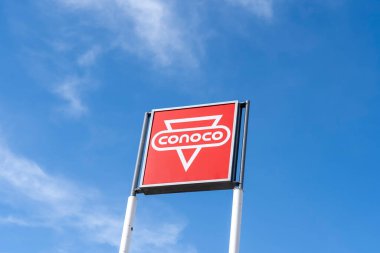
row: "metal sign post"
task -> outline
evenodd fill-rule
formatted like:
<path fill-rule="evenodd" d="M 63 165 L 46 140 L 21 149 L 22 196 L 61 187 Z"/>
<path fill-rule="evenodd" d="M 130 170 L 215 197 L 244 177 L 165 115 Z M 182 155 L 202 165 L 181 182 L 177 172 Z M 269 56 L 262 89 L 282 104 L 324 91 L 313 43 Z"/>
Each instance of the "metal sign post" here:
<path fill-rule="evenodd" d="M 133 228 L 133 223 L 135 215 L 136 210 L 137 198 L 136 196 L 129 196 L 128 200 L 127 205 L 122 235 L 120 246 L 119 253 L 128 253 L 130 245 Z"/>
<path fill-rule="evenodd" d="M 233 197 L 229 249 L 229 253 L 238 253 L 239 251 L 243 196 L 243 186 L 248 128 L 249 106 L 249 101 L 241 103 L 237 101 L 202 105 L 171 108 L 154 110 L 145 114 L 143 126 L 132 185 L 131 194 L 128 199 L 119 253 L 128 253 L 130 247 L 137 202 L 137 193 L 152 194 L 229 189 L 233 189 Z M 245 110 L 240 162 L 240 175 L 237 175 L 237 166 L 239 158 L 239 145 L 241 122 L 244 108 Z"/>
<path fill-rule="evenodd" d="M 241 222 L 242 214 L 243 194 L 243 190 L 240 188 L 235 188 L 233 191 L 233 201 L 232 206 L 231 223 L 230 236 L 229 249 L 229 253 L 238 253 L 239 251 L 240 239 L 240 234 Z"/>
<path fill-rule="evenodd" d="M 240 165 L 240 179 L 239 186 L 233 190 L 233 198 L 231 219 L 230 238 L 229 249 L 229 253 L 238 253 L 240 244 L 240 235 L 242 214 L 243 198 L 243 186 L 245 165 L 246 147 L 247 138 L 248 130 L 249 106 L 250 102 L 246 100 L 245 105 L 245 111 L 244 124 L 242 146 L 242 153 Z"/>
<path fill-rule="evenodd" d="M 133 223 L 136 211 L 137 200 L 136 193 L 141 166 L 146 138 L 147 129 L 150 116 L 150 113 L 146 113 L 144 119 L 143 128 L 140 140 L 139 149 L 135 169 L 133 181 L 132 185 L 131 194 L 128 199 L 125 218 L 119 251 L 119 253 L 128 253 L 130 245 L 133 228 Z"/>

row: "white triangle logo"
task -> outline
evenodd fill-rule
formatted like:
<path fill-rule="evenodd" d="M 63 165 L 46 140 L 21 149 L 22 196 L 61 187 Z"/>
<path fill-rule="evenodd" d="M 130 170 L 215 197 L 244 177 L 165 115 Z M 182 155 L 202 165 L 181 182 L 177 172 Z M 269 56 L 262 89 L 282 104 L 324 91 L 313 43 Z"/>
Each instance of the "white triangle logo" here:
<path fill-rule="evenodd" d="M 191 118 L 180 119 L 170 120 L 165 120 L 164 122 L 167 128 L 167 130 L 175 130 L 175 126 L 173 129 L 173 127 L 176 123 L 195 122 L 202 122 L 209 121 L 213 120 L 213 123 L 208 127 L 216 127 L 220 120 L 222 116 L 223 115 L 216 115 L 212 116 L 208 116 Z M 194 148 L 194 152 L 191 155 L 187 160 L 183 152 L 183 149 L 179 147 L 175 149 L 179 157 L 185 171 L 186 173 L 192 164 L 199 153 L 201 151 L 202 147 L 198 147 Z"/>

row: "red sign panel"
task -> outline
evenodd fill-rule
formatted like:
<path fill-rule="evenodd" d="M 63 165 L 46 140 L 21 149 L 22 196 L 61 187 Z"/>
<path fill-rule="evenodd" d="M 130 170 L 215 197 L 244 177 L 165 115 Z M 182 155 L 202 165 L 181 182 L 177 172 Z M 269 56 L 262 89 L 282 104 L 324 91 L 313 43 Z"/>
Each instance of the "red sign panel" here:
<path fill-rule="evenodd" d="M 152 111 L 150 130 L 147 139 L 147 144 L 143 172 L 141 179 L 140 189 L 146 194 L 187 191 L 233 188 L 232 178 L 234 173 L 233 163 L 238 102 L 228 102 L 226 103 L 205 105 L 179 108 L 156 110 Z"/>

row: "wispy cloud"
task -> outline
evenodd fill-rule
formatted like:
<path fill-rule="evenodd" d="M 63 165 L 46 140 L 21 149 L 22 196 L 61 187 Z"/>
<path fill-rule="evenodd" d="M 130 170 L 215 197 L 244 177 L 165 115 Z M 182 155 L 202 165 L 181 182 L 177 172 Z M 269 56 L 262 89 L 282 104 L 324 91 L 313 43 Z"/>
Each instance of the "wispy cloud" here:
<path fill-rule="evenodd" d="M 153 59 L 153 62 L 161 66 L 168 66 L 179 62 L 184 63 L 189 66 L 193 66 L 197 64 L 196 53 L 193 45 L 195 38 L 194 34 L 188 34 L 190 24 L 176 15 L 177 11 L 172 1 L 156 0 L 110 0 L 106 1 L 100 0 L 81 0 L 77 1 L 69 0 L 56 0 L 59 4 L 73 11 L 90 11 L 97 20 L 96 25 L 101 26 L 113 34 L 114 39 L 111 44 L 119 48 L 124 49 L 128 52 L 140 55 L 147 59 Z"/>
<path fill-rule="evenodd" d="M 11 214 L 0 216 L 0 225 L 43 227 L 63 231 L 67 228 L 72 234 L 75 230 L 77 235 L 94 242 L 118 247 L 120 241 L 123 216 L 117 215 L 107 208 L 107 204 L 102 199 L 99 192 L 91 188 L 85 187 L 61 177 L 50 175 L 35 162 L 15 154 L 4 145 L 0 143 L 0 203 L 12 205 L 11 210 L 18 210 L 17 215 Z M 180 237 L 186 225 L 183 221 L 160 217 L 156 222 L 150 224 L 145 221 L 144 217 L 140 217 L 133 240 L 133 246 L 138 253 L 163 252 L 180 253 L 195 253 L 195 248 L 180 243 Z"/>
<path fill-rule="evenodd" d="M 52 2 L 46 1 L 42 8 L 49 8 L 49 12 L 56 12 L 59 17 L 71 14 L 76 23 L 73 25 L 72 21 L 62 22 L 63 19 L 51 20 L 57 22 L 58 29 L 48 30 L 52 33 L 44 38 L 50 46 L 51 52 L 44 47 L 40 49 L 42 52 L 41 61 L 45 68 L 42 75 L 45 80 L 49 74 L 51 80 L 45 82 L 56 85 L 48 87 L 65 102 L 60 111 L 74 118 L 80 118 L 87 114 L 90 110 L 84 98 L 89 81 L 85 78 L 96 80 L 93 70 L 102 56 L 112 52 L 122 52 L 127 57 L 133 55 L 166 71 L 172 68 L 183 67 L 195 70 L 200 66 L 200 62 L 203 55 L 203 39 L 209 36 L 210 24 L 202 24 L 202 11 L 199 6 L 206 7 L 196 0 L 197 4 L 183 4 L 183 1 L 173 0 L 56 0 Z M 238 6 L 251 12 L 257 16 L 268 20 L 273 17 L 273 0 L 225 0 L 220 3 Z M 188 90 L 185 84 L 181 89 L 186 91 L 193 90 L 194 83 Z M 32 56 L 32 67 L 38 65 L 34 63 L 38 57 Z M 179 71 L 175 73 L 190 73 L 187 71 Z"/>
<path fill-rule="evenodd" d="M 0 225 L 2 224 L 9 225 L 26 226 L 31 226 L 33 225 L 29 222 L 13 216 L 3 216 L 5 217 L 0 217 Z"/>
<path fill-rule="evenodd" d="M 96 20 L 92 25 L 102 27 L 112 34 L 107 40 L 106 44 L 121 48 L 132 54 L 136 54 L 163 67 L 177 65 L 179 63 L 194 67 L 199 65 L 199 58 L 202 50 L 201 35 L 202 27 L 196 24 L 199 20 L 195 21 L 191 18 L 196 11 L 196 7 L 184 12 L 179 6 L 182 1 L 154 0 L 55 0 L 59 5 L 67 10 L 75 12 L 91 13 L 91 17 Z M 273 0 L 224 0 L 229 4 L 241 7 L 251 12 L 258 17 L 269 20 L 273 18 Z"/>
<path fill-rule="evenodd" d="M 66 105 L 62 107 L 63 111 L 70 116 L 77 117 L 83 116 L 87 111 L 87 107 L 82 103 L 81 93 L 84 87 L 83 87 L 86 81 L 77 77 L 73 76 L 74 77 L 69 77 L 61 83 L 57 85 L 53 91 L 56 94 L 66 102 Z"/>
<path fill-rule="evenodd" d="M 127 57 L 133 55 L 156 67 L 163 68 L 178 66 L 195 69 L 198 65 L 198 55 L 197 51 L 199 36 L 194 35 L 193 23 L 178 15 L 178 8 L 175 1 L 153 0 L 54 0 L 52 6 L 57 6 L 56 10 L 59 15 L 77 14 L 80 19 L 74 26 L 69 22 L 58 21 L 58 29 L 54 29 L 45 39 L 50 47 L 50 52 L 44 47 L 38 57 L 31 57 L 34 63 L 38 58 L 41 62 L 40 66 L 45 66 L 42 78 L 47 79 L 46 74 L 50 75 L 51 80 L 43 82 L 49 82 L 49 89 L 66 103 L 58 110 L 75 119 L 85 116 L 90 110 L 84 98 L 88 87 L 93 85 L 89 79 L 95 80 L 93 71 L 102 55 L 112 52 L 123 52 Z M 50 2 L 41 8 L 49 8 L 49 12 L 54 11 Z"/>
<path fill-rule="evenodd" d="M 147 226 L 147 224 L 143 225 L 141 220 L 137 221 L 136 228 L 141 228 L 136 230 L 132 240 L 132 251 L 138 253 L 154 253 L 158 252 L 173 253 L 196 253 L 197 251 L 195 247 L 181 243 L 180 242 L 183 231 L 186 225 L 183 221 L 177 221 L 173 223 L 167 222 L 153 222 Z"/>
<path fill-rule="evenodd" d="M 88 67 L 96 63 L 97 58 L 98 58 L 101 53 L 101 47 L 96 45 L 97 46 L 93 46 L 89 49 L 79 56 L 77 61 L 79 66 L 84 67 Z"/>
<path fill-rule="evenodd" d="M 104 238 L 104 231 L 117 228 L 117 220 L 109 214 L 102 213 L 103 219 L 96 222 L 92 221 L 93 214 L 87 210 L 86 205 L 95 206 L 96 191 L 83 187 L 79 187 L 65 179 L 47 174 L 39 165 L 32 161 L 16 155 L 3 145 L 0 145 L 0 180 L 2 187 L 0 191 L 4 198 L 12 200 L 14 205 L 22 204 L 23 207 L 30 208 L 33 215 L 21 218 L 10 215 L 2 218 L 3 223 L 11 223 L 18 225 L 48 226 L 55 227 L 63 220 L 65 225 L 74 226 L 78 224 L 86 226 L 100 238 Z M 110 237 L 107 242 L 111 244 L 117 243 Z M 99 231 L 94 231 L 96 226 L 100 227 Z"/>
<path fill-rule="evenodd" d="M 139 38 L 144 42 L 146 48 L 151 51 L 157 61 L 164 65 L 169 65 L 179 58 L 185 58 L 188 63 L 194 64 L 195 58 L 190 44 L 186 41 L 185 28 L 180 25 L 183 21 L 175 15 L 175 11 L 167 3 L 168 1 L 149 0 L 137 1 L 132 0 L 126 1 L 118 0 L 118 3 L 124 7 L 124 11 L 132 18 L 134 25 L 134 30 Z"/>
<path fill-rule="evenodd" d="M 226 1 L 234 5 L 240 6 L 250 11 L 259 17 L 267 19 L 271 19 L 273 16 L 273 0 L 228 0 Z"/>

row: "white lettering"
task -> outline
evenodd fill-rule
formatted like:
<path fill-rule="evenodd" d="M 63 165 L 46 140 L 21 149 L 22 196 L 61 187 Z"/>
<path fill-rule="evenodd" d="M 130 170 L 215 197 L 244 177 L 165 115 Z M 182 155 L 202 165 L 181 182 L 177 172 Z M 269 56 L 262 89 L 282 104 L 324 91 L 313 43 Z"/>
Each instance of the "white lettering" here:
<path fill-rule="evenodd" d="M 207 132 L 203 134 L 202 139 L 205 141 L 211 141 L 211 137 L 207 137 L 207 136 L 211 136 L 213 134 L 211 132 Z"/>
<path fill-rule="evenodd" d="M 158 143 L 161 145 L 166 145 L 167 143 L 168 142 L 164 142 L 163 139 L 167 139 L 169 137 L 165 136 L 161 136 L 163 137 L 159 138 Z"/>
<path fill-rule="evenodd" d="M 193 142 L 199 142 L 200 141 L 202 137 L 201 134 L 197 133 L 195 133 L 191 135 L 190 140 Z"/>
<path fill-rule="evenodd" d="M 188 143 L 190 138 L 188 134 L 184 134 L 180 136 L 179 143 L 183 143 L 183 139 L 185 139 L 185 143 Z"/>
<path fill-rule="evenodd" d="M 206 142 L 214 141 L 218 141 L 222 139 L 224 135 L 222 131 L 217 131 L 215 132 L 206 132 L 202 134 L 198 133 L 194 133 L 189 136 L 189 134 L 183 134 L 179 136 L 177 135 L 171 135 L 169 136 L 165 135 L 161 137 L 157 140 L 160 145 L 165 145 L 170 144 L 172 145 L 180 143 L 196 143 L 202 140 Z"/>
<path fill-rule="evenodd" d="M 219 140 L 223 138 L 223 133 L 221 131 L 217 131 L 212 134 L 212 139 L 215 140 Z"/>
<path fill-rule="evenodd" d="M 157 133 L 152 137 L 152 146 L 155 150 L 159 151 L 178 150 L 194 148 L 202 148 L 215 147 L 223 145 L 229 140 L 231 136 L 231 132 L 229 128 L 225 126 L 221 125 L 219 126 L 199 127 L 189 128 L 164 130 Z"/>
<path fill-rule="evenodd" d="M 169 144 L 174 144 L 178 143 L 179 139 L 180 138 L 176 135 L 171 135 L 168 139 Z"/>

